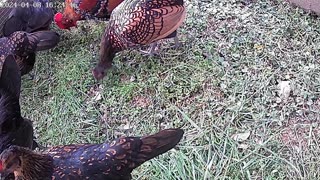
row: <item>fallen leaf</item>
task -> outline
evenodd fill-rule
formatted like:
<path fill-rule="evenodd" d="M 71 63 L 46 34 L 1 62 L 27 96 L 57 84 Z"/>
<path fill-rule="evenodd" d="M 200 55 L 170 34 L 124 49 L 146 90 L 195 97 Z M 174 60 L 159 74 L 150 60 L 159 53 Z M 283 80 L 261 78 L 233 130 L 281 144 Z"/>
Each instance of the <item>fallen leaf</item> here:
<path fill-rule="evenodd" d="M 280 97 L 281 97 L 281 99 L 287 100 L 289 96 L 291 91 L 290 82 L 291 81 L 281 81 L 278 86 L 279 90 L 278 92 Z"/>
<path fill-rule="evenodd" d="M 124 128 L 122 129 L 127 130 L 132 129 L 132 126 L 131 128 L 130 123 L 128 123 L 122 127 Z"/>
<path fill-rule="evenodd" d="M 249 148 L 249 145 L 245 144 L 241 144 L 237 147 L 240 149 L 241 149 L 245 150 Z"/>
<path fill-rule="evenodd" d="M 254 49 L 259 50 L 257 51 L 262 51 L 264 48 L 264 46 L 259 44 L 254 44 Z"/>
<path fill-rule="evenodd" d="M 100 92 L 98 93 L 97 93 L 93 99 L 95 101 L 100 101 L 102 98 L 102 96 Z"/>
<path fill-rule="evenodd" d="M 251 133 L 250 131 L 246 131 L 248 132 L 240 133 L 232 135 L 232 138 L 236 141 L 240 142 L 244 141 L 248 139 Z"/>
<path fill-rule="evenodd" d="M 133 76 L 130 77 L 130 82 L 133 82 L 137 79 Z"/>

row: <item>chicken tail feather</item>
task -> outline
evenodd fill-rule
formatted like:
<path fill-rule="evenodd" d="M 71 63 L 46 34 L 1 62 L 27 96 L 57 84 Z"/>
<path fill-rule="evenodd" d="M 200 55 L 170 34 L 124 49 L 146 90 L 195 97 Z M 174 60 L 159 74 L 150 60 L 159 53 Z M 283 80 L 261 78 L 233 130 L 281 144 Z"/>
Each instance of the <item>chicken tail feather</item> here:
<path fill-rule="evenodd" d="M 130 179 L 132 170 L 149 160 L 168 151 L 177 145 L 181 139 L 184 133 L 183 129 L 165 129 L 155 134 L 142 137 L 126 137 L 117 139 L 112 142 L 107 152 L 109 155 L 107 156 L 113 157 L 114 167 L 111 174 L 116 174 L 124 178 Z"/>

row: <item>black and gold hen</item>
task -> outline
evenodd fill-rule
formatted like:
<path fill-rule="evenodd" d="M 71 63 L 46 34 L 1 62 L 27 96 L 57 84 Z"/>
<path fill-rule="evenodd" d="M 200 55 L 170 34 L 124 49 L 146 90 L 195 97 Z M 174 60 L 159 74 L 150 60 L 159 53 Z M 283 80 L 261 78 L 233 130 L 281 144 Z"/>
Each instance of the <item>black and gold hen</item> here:
<path fill-rule="evenodd" d="M 101 144 L 88 144 L 61 146 L 54 147 L 43 153 L 37 153 L 21 147 L 13 146 L 5 150 L 0 156 L 0 171 L 9 173 L 14 172 L 16 180 L 28 180 L 71 179 L 87 179 L 104 180 L 108 179 L 113 180 L 127 180 L 131 179 L 131 172 L 143 163 L 173 148 L 182 138 L 184 131 L 180 129 L 166 129 L 152 135 L 141 137 L 123 137 L 115 140 L 109 144 L 105 143 Z"/>
<path fill-rule="evenodd" d="M 16 61 L 21 72 L 21 76 L 26 74 L 30 72 L 34 65 L 36 56 L 35 51 L 41 51 L 50 49 L 54 47 L 58 44 L 60 37 L 56 32 L 48 31 L 40 31 L 32 33 L 28 33 L 23 31 L 17 31 L 13 33 L 8 37 L 0 38 L 0 56 L 5 57 L 11 54 L 15 56 Z"/>
<path fill-rule="evenodd" d="M 34 139 L 33 132 L 33 127 L 31 121 L 27 119 L 22 118 L 20 110 L 20 105 L 19 100 L 21 83 L 21 79 L 20 72 L 16 63 L 13 54 L 6 57 L 2 56 L 0 58 L 1 75 L 0 80 L 0 152 L 12 145 L 17 145 L 34 149 L 36 144 L 33 140 Z"/>

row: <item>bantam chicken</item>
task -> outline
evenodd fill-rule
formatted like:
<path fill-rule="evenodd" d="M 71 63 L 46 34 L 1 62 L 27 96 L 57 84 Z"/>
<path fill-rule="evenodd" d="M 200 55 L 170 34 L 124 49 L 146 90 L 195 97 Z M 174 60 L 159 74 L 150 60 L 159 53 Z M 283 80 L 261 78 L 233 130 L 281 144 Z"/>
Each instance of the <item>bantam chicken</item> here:
<path fill-rule="evenodd" d="M 176 31 L 183 22 L 186 15 L 186 11 L 184 5 L 183 0 L 161 0 L 157 1 L 153 0 L 126 0 L 119 5 L 119 6 L 115 8 L 110 18 L 109 23 L 102 38 L 100 46 L 100 59 L 98 65 L 94 68 L 93 73 L 94 77 L 98 80 L 103 78 L 106 74 L 106 69 L 111 68 L 113 59 L 116 53 L 129 48 L 150 44 L 162 39 L 167 38 L 176 37 Z"/>
<path fill-rule="evenodd" d="M 62 29 L 69 29 L 72 27 L 76 27 L 77 25 L 77 21 L 88 19 L 99 18 L 104 18 L 109 19 L 111 14 L 112 10 L 120 4 L 123 0 L 66 0 L 65 3 L 65 8 L 63 13 L 57 13 L 54 18 L 55 21 L 58 27 Z"/>
<path fill-rule="evenodd" d="M 33 127 L 31 121 L 23 118 L 21 116 L 19 101 L 20 94 L 21 80 L 20 72 L 16 63 L 13 54 L 8 56 L 0 56 L 0 69 L 1 73 L 0 82 L 0 152 L 7 148 L 11 145 L 17 145 L 33 149 L 36 144 L 33 139 Z"/>
<path fill-rule="evenodd" d="M 11 11 L 6 20 L 2 29 L 2 34 L 6 37 L 10 36 L 13 32 L 18 31 L 24 31 L 30 33 L 38 31 L 47 30 L 49 30 L 49 28 L 53 20 L 54 15 L 54 11 L 53 10 L 49 5 L 49 0 L 26 0 L 22 1 L 18 1 L 17 3 L 20 3 L 27 7 L 19 7 L 11 8 Z M 28 7 L 26 6 L 28 3 Z"/>
<path fill-rule="evenodd" d="M 15 58 L 21 72 L 21 75 L 25 75 L 31 71 L 34 65 L 35 61 L 35 51 L 41 51 L 50 49 L 54 47 L 58 44 L 60 37 L 57 33 L 49 31 L 41 31 L 32 33 L 28 33 L 21 31 L 17 31 L 7 37 L 0 38 L 0 56 L 15 55 Z"/>
<path fill-rule="evenodd" d="M 16 146 L 12 146 L 4 151 L 0 156 L 0 171 L 8 173 L 14 172 L 16 180 L 33 180 L 66 179 L 73 179 L 116 180 L 127 180 L 131 179 L 131 172 L 143 163 L 173 148 L 182 138 L 184 131 L 180 129 L 167 129 L 152 135 L 141 137 L 123 137 L 115 140 L 109 144 L 105 143 L 101 144 L 88 144 L 61 146 L 51 148 L 45 152 L 41 153 L 34 152 L 25 148 Z"/>

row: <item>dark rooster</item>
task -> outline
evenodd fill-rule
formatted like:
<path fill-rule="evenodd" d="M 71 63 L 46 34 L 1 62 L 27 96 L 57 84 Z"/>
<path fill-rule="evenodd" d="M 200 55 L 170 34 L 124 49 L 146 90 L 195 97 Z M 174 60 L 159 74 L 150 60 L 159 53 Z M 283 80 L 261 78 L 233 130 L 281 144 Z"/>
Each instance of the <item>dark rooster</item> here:
<path fill-rule="evenodd" d="M 54 18 L 55 21 L 58 27 L 62 29 L 69 29 L 76 26 L 77 21 L 81 20 L 97 18 L 104 18 L 109 19 L 111 13 L 113 9 L 119 5 L 123 0 L 66 0 L 65 3 L 65 8 L 63 13 L 57 13 Z"/>
<path fill-rule="evenodd" d="M 17 1 L 17 5 L 22 5 L 11 9 L 11 11 L 6 20 L 2 29 L 2 33 L 5 37 L 10 36 L 13 32 L 18 31 L 24 31 L 30 33 L 38 31 L 47 30 L 49 29 L 50 25 L 53 21 L 54 13 L 53 9 L 49 6 L 49 0 L 25 0 L 21 1 Z M 23 5 L 25 7 L 21 7 Z"/>
<path fill-rule="evenodd" d="M 186 14 L 183 0 L 161 0 L 157 1 L 153 0 L 126 0 L 116 8 L 115 8 L 112 14 L 108 25 L 102 38 L 100 46 L 100 59 L 98 64 L 93 71 L 93 74 L 96 79 L 102 79 L 105 75 L 105 71 L 112 66 L 113 59 L 116 53 L 128 48 L 151 44 L 159 40 L 166 38 L 176 37 L 176 31 L 181 24 L 182 24 Z"/>
<path fill-rule="evenodd" d="M 31 71 L 34 65 L 35 61 L 35 51 L 41 51 L 49 49 L 55 47 L 59 41 L 60 37 L 57 33 L 49 31 L 41 31 L 32 33 L 28 33 L 21 31 L 17 31 L 7 37 L 0 38 L 0 56 L 15 55 L 15 58 L 21 72 L 21 75 L 25 75 Z"/>
<path fill-rule="evenodd" d="M 12 145 L 17 145 L 33 149 L 39 146 L 37 144 L 34 140 L 33 131 L 33 127 L 31 121 L 27 119 L 22 118 L 21 115 L 19 101 L 21 83 L 21 79 L 20 72 L 16 63 L 13 54 L 6 57 L 2 55 L 0 58 L 0 68 L 1 73 L 0 82 L 0 152 L 6 149 Z"/>
<path fill-rule="evenodd" d="M 168 130 L 163 130 L 156 134 L 142 137 L 123 137 L 115 140 L 110 144 L 105 143 L 101 144 L 87 144 L 62 146 L 54 147 L 43 153 L 37 153 L 21 147 L 16 146 L 12 146 L 4 151 L 0 156 L 0 171 L 9 173 L 14 172 L 16 179 L 23 180 L 38 180 L 61 179 L 87 179 L 104 180 L 108 179 L 117 180 L 127 180 L 131 179 L 131 172 L 143 163 L 159 155 L 164 153 L 174 147 L 181 139 L 184 132 L 180 129 L 166 129 Z"/>

